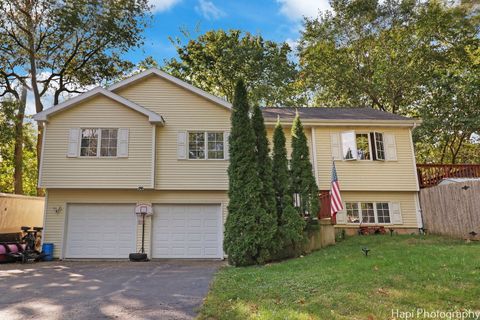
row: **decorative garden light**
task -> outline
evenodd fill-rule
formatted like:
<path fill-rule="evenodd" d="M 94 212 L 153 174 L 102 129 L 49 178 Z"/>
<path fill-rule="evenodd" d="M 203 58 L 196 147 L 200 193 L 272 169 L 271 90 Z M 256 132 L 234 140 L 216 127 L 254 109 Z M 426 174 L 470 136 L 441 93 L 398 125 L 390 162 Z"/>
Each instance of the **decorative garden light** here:
<path fill-rule="evenodd" d="M 369 247 L 364 247 L 363 249 L 362 247 L 362 250 L 366 257 L 368 257 L 368 254 L 370 250 L 371 252 L 371 250 L 367 248 Z"/>

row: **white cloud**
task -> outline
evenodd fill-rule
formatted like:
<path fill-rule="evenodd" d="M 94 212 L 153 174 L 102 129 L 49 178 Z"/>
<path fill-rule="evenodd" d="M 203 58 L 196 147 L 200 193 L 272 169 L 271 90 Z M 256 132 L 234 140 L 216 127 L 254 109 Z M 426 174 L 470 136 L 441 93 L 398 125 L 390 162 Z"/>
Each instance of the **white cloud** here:
<path fill-rule="evenodd" d="M 149 4 L 153 6 L 152 10 L 154 13 L 158 12 L 162 12 L 168 10 L 174 6 L 182 0 L 149 0 Z"/>
<path fill-rule="evenodd" d="M 329 0 L 277 0 L 278 3 L 280 3 L 280 12 L 292 20 L 297 20 L 301 19 L 305 16 L 310 18 L 317 17 L 320 10 L 324 11 L 330 9 Z"/>
<path fill-rule="evenodd" d="M 285 41 L 290 47 L 292 51 L 296 51 L 297 48 L 299 44 L 299 40 L 297 39 L 287 38 Z"/>
<path fill-rule="evenodd" d="M 197 5 L 194 9 L 206 19 L 209 20 L 215 20 L 225 16 L 227 14 L 226 13 L 217 7 L 212 1 L 204 0 L 199 0 Z"/>

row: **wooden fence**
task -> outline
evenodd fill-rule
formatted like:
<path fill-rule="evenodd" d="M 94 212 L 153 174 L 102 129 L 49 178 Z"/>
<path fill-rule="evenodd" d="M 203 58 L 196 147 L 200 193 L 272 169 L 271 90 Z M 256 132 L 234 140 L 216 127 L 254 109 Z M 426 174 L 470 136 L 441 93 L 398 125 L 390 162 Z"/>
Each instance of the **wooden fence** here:
<path fill-rule="evenodd" d="M 0 193 L 0 233 L 4 233 L 19 232 L 21 226 L 39 227 L 43 227 L 44 203 L 44 197 L 33 197 L 18 195 Z"/>
<path fill-rule="evenodd" d="M 421 204 L 423 221 L 428 233 L 438 234 L 461 238 L 470 238 L 469 233 L 473 231 L 480 235 L 480 181 L 468 181 L 436 186 L 420 190 L 420 200 Z"/>

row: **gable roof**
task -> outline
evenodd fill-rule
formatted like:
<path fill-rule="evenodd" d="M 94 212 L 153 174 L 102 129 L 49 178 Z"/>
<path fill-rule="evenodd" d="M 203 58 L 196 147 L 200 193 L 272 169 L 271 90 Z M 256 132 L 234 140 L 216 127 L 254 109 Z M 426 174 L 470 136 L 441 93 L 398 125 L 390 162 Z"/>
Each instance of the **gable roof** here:
<path fill-rule="evenodd" d="M 419 120 L 402 116 L 395 114 L 367 107 L 361 108 L 350 108 L 340 107 L 336 108 L 316 107 L 301 107 L 299 108 L 282 107 L 278 108 L 263 108 L 262 111 L 265 120 L 269 122 L 275 121 L 279 118 L 282 120 L 293 120 L 297 111 L 302 121 L 368 121 L 405 122 L 419 122 Z"/>
<path fill-rule="evenodd" d="M 97 87 L 93 89 L 68 100 L 55 106 L 49 108 L 33 116 L 34 120 L 39 121 L 47 121 L 48 117 L 58 112 L 65 110 L 74 106 L 80 103 L 88 100 L 100 95 L 107 97 L 119 103 L 148 117 L 148 121 L 155 124 L 164 124 L 164 120 L 162 116 L 154 112 L 120 96 L 112 92 L 100 87 Z"/>
<path fill-rule="evenodd" d="M 166 73 L 156 68 L 151 68 L 132 76 L 117 83 L 107 88 L 109 89 L 107 90 L 114 91 L 132 84 L 146 77 L 153 75 L 157 76 L 177 85 L 191 92 L 215 103 L 228 109 L 231 109 L 232 107 L 231 103 L 194 86 L 188 83 Z"/>

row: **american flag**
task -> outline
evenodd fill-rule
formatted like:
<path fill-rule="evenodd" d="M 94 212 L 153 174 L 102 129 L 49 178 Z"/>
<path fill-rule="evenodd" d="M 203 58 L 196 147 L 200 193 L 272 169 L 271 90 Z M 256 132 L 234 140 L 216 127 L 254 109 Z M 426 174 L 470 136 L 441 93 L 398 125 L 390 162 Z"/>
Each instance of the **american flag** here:
<path fill-rule="evenodd" d="M 332 176 L 330 195 L 330 200 L 331 214 L 332 218 L 337 212 L 343 210 L 343 206 L 341 197 L 337 174 L 336 171 L 335 164 L 333 161 Z"/>

